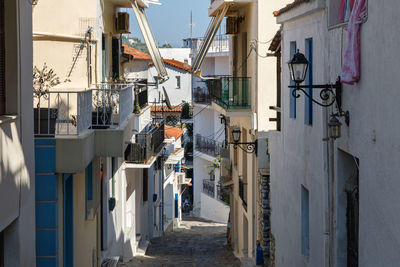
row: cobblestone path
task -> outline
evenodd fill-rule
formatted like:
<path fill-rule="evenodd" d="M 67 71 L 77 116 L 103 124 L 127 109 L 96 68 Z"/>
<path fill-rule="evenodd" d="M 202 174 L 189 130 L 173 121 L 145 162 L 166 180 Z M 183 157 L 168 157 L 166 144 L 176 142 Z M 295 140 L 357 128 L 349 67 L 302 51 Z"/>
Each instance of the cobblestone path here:
<path fill-rule="evenodd" d="M 146 266 L 196 266 L 200 267 L 223 266 L 241 266 L 240 261 L 234 256 L 230 247 L 226 246 L 226 225 L 215 223 L 192 217 L 186 217 L 182 223 L 180 228 L 166 234 L 161 238 L 152 239 L 145 256 L 141 256 L 135 257 L 130 263 L 120 263 L 117 267 Z"/>

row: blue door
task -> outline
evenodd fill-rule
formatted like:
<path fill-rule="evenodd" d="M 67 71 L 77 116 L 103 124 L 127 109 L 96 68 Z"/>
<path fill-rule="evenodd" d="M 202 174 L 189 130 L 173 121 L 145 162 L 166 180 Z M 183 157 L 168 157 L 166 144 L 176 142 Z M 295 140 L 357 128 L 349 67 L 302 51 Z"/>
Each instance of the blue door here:
<path fill-rule="evenodd" d="M 64 174 L 63 181 L 63 197 L 64 195 L 63 204 L 64 202 L 63 209 L 63 267 L 73 267 L 73 174 Z"/>

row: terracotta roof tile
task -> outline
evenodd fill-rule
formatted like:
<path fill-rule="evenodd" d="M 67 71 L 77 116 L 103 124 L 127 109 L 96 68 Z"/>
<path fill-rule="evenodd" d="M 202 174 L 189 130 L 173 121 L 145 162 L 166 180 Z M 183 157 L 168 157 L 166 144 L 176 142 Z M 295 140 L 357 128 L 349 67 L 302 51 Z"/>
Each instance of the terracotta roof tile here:
<path fill-rule="evenodd" d="M 273 12 L 273 14 L 275 17 L 280 15 L 298 6 L 303 3 L 309 2 L 311 0 L 295 0 L 295 1 L 287 5 L 283 8 L 279 10 Z"/>
<path fill-rule="evenodd" d="M 184 130 L 170 126 L 166 125 L 164 126 L 165 138 L 168 139 L 174 137 L 175 139 L 176 140 L 181 137 L 184 133 Z"/>
<path fill-rule="evenodd" d="M 146 53 L 136 49 L 128 46 L 124 44 L 122 45 L 123 49 L 123 54 L 132 56 L 134 59 L 139 60 L 151 60 L 151 56 L 150 55 Z"/>
<path fill-rule="evenodd" d="M 189 71 L 190 69 L 190 65 L 186 65 L 186 67 L 184 62 L 182 62 L 172 59 L 163 59 L 164 63 L 176 68 L 181 69 L 185 71 Z M 149 66 L 151 66 L 155 63 L 151 62 L 150 61 Z"/>
<path fill-rule="evenodd" d="M 164 109 L 163 111 L 166 112 L 182 112 L 182 107 L 181 105 L 173 106 L 172 105 L 172 110 L 168 108 L 168 107 L 164 105 Z M 152 105 L 151 108 L 151 112 L 162 112 L 162 107 L 161 105 Z"/>

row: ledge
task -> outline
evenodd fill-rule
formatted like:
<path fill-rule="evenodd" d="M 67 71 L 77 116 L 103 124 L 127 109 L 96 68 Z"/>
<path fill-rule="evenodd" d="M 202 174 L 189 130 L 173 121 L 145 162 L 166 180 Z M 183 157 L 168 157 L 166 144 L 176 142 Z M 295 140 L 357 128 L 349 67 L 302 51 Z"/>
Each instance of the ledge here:
<path fill-rule="evenodd" d="M 13 122 L 18 119 L 18 115 L 4 115 L 0 116 L 0 125 L 7 123 L 9 123 Z"/>

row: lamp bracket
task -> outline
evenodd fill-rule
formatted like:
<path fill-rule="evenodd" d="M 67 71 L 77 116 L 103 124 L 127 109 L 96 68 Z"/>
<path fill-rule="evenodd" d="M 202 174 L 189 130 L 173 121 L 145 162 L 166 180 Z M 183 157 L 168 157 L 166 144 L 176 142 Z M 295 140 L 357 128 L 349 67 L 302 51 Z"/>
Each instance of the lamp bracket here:
<path fill-rule="evenodd" d="M 238 147 L 247 153 L 255 153 L 257 155 L 258 144 L 258 140 L 255 140 L 255 142 L 232 142 L 228 144 L 232 144 L 234 149 L 236 150 Z M 240 146 L 243 145 L 244 147 Z"/>
<path fill-rule="evenodd" d="M 341 98 L 342 94 L 342 85 L 340 81 L 340 77 L 339 76 L 335 84 L 312 85 L 302 85 L 298 84 L 289 86 L 289 88 L 295 89 L 291 92 L 293 97 L 297 98 L 301 97 L 298 91 L 300 91 L 313 102 L 318 105 L 323 107 L 327 107 L 331 106 L 336 102 L 340 111 L 342 102 Z M 309 95 L 303 88 L 322 89 L 320 92 L 320 97 L 321 101 L 316 100 Z M 331 102 L 327 102 L 330 98 Z"/>

